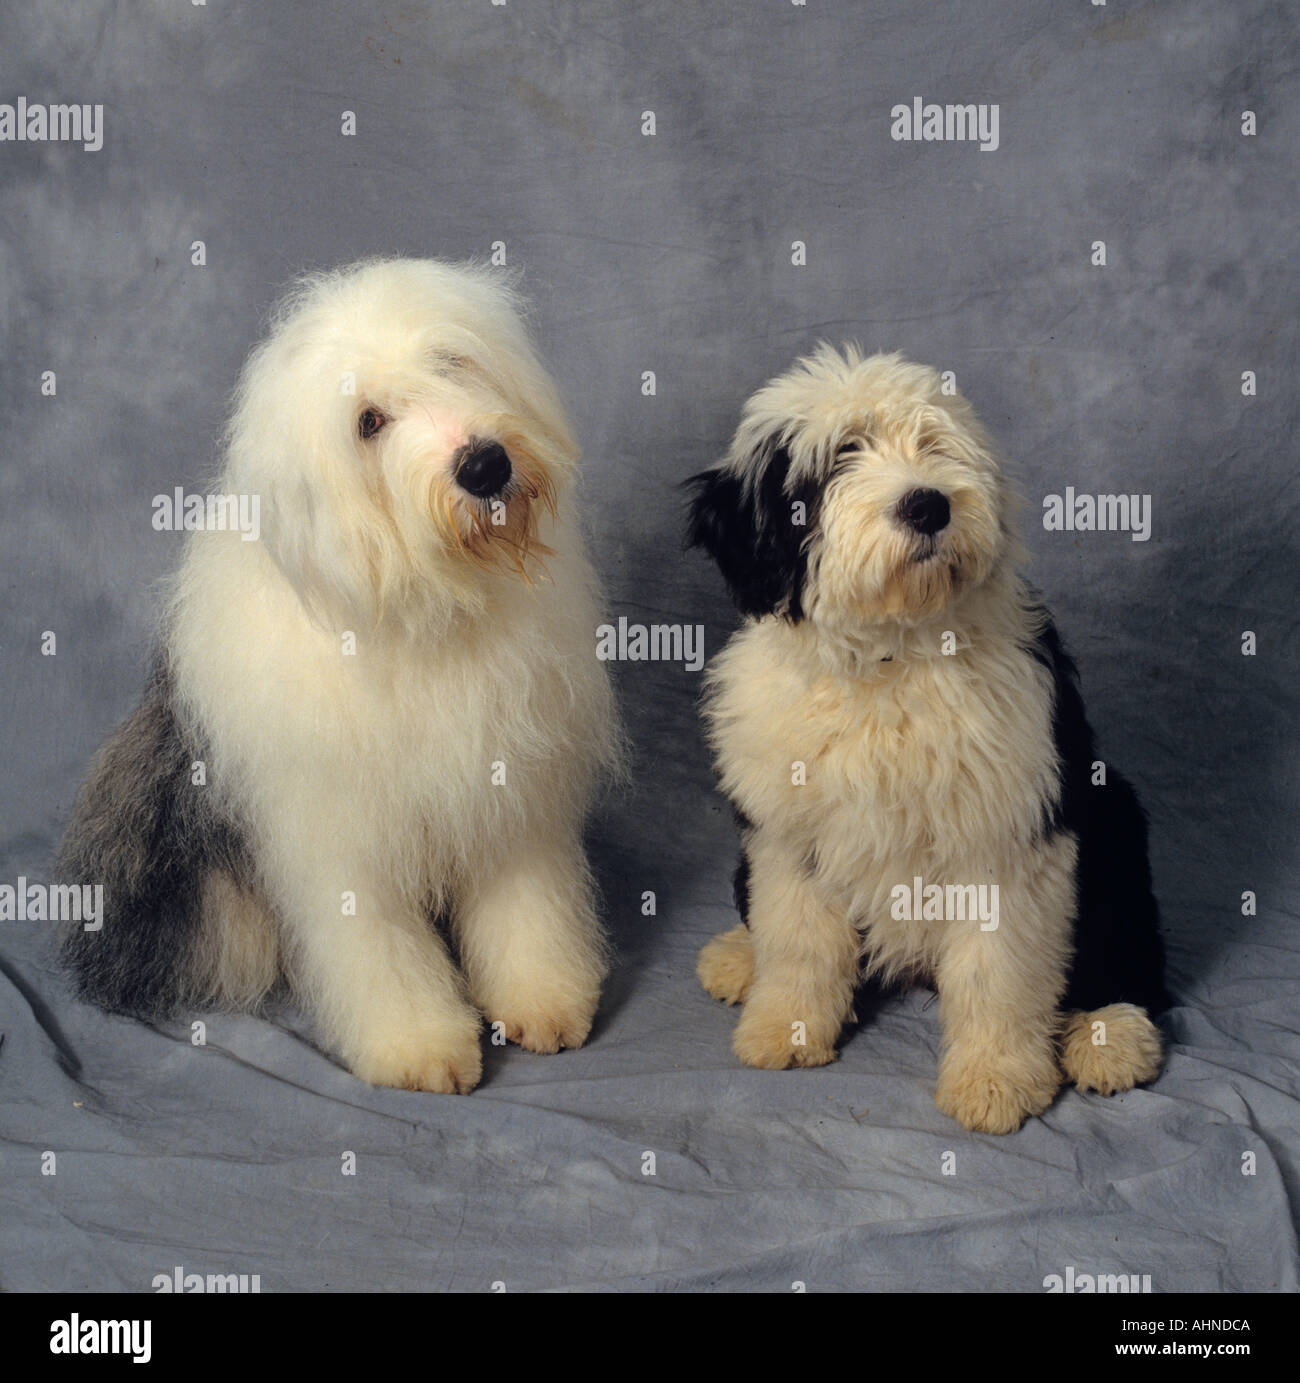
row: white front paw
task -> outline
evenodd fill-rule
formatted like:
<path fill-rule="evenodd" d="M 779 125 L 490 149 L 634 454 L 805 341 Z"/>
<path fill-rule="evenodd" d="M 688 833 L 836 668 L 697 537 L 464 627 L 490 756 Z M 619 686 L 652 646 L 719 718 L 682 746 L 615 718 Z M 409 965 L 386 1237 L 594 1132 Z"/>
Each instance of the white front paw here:
<path fill-rule="evenodd" d="M 415 1032 L 373 1038 L 362 1043 L 348 1056 L 348 1065 L 356 1076 L 372 1084 L 412 1090 L 451 1094 L 468 1094 L 480 1081 L 482 1069 L 482 1054 L 477 1030 L 470 1033 L 441 1030 L 435 1033 Z"/>

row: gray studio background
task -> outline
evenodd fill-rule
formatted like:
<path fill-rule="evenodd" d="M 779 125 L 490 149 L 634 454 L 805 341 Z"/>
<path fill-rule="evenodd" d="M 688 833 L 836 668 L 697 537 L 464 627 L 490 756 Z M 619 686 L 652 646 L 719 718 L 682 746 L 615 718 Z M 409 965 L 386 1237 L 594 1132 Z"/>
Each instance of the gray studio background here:
<path fill-rule="evenodd" d="M 1024 480 L 1033 568 L 1079 661 L 1104 754 L 1134 777 L 1148 806 L 1175 991 L 1168 1069 L 1155 1086 L 1112 1101 L 1070 1093 L 1014 1138 L 967 1135 L 933 1107 L 938 1009 L 923 992 L 890 1001 L 826 1070 L 774 1074 L 740 1069 L 728 1047 L 736 1015 L 707 999 L 692 976 L 698 945 L 728 924 L 734 836 L 695 723 L 700 676 L 664 663 L 616 669 L 636 756 L 636 787 L 600 812 L 592 842 L 621 959 L 589 1046 L 551 1059 L 489 1048 L 484 1085 L 468 1100 L 370 1089 L 313 1047 L 294 1013 L 209 1020 L 207 1047 L 73 1003 L 38 924 L 0 923 L 0 1288 L 146 1290 L 159 1272 L 257 1273 L 263 1289 L 584 1289 L 1037 1290 L 1052 1272 L 1150 1273 L 1154 1289 L 1295 1289 L 1299 1106 L 1294 852 L 1297 17 L 1285 1 L 1105 4 L 605 0 L 432 3 L 28 3 L 0 17 L 0 100 L 103 102 L 104 148 L 0 143 L 0 550 L 3 554 L 0 880 L 43 879 L 80 772 L 140 689 L 159 579 L 175 565 L 182 539 L 150 528 L 152 495 L 205 484 L 235 375 L 276 292 L 297 272 L 376 253 L 482 256 L 497 239 L 525 273 L 537 332 L 584 441 L 588 524 L 613 616 L 704 624 L 712 653 L 733 625 L 719 578 L 701 557 L 680 555 L 680 479 L 719 455 L 746 394 L 820 337 L 899 349 L 955 372 Z M 1043 532 L 1041 497 L 1066 487 L 1151 494 L 1153 536 Z M 889 107 L 913 99 L 999 103 L 1001 147 L 891 141 Z"/>

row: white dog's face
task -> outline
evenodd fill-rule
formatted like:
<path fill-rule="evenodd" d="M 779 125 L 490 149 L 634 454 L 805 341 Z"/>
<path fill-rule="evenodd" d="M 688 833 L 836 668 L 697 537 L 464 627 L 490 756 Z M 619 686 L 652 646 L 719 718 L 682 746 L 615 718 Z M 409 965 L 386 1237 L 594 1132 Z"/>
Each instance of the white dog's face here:
<path fill-rule="evenodd" d="M 230 438 L 227 485 L 262 496 L 263 530 L 270 552 L 312 611 L 333 621 L 421 620 L 431 608 L 481 604 L 487 582 L 511 575 L 528 579 L 571 479 L 577 455 L 555 390 L 532 349 L 511 293 L 493 271 L 425 261 L 403 260 L 365 263 L 306 281 L 279 309 L 269 338 L 254 352 L 245 369 Z"/>
<path fill-rule="evenodd" d="M 894 355 L 870 356 L 823 346 L 750 398 L 728 456 L 719 466 L 696 477 L 689 539 L 714 555 L 741 611 L 754 616 L 775 613 L 841 633 L 890 622 L 913 623 L 941 610 L 960 592 L 984 582 L 1008 549 L 1007 492 L 987 438 L 964 398 L 943 392 L 940 374 Z"/>

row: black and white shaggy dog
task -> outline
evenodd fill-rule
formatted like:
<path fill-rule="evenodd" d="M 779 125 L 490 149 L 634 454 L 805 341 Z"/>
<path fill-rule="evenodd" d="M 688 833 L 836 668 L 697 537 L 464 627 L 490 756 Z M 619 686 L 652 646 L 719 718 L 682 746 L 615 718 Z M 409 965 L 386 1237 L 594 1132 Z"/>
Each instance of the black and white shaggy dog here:
<path fill-rule="evenodd" d="M 371 261 L 306 281 L 287 299 L 242 376 L 219 491 L 260 498 L 260 542 L 234 530 L 192 531 L 171 595 L 157 665 L 142 705 L 103 748 L 82 791 L 60 855 L 60 879 L 106 887 L 102 929 L 70 931 L 63 948 L 83 994 L 112 1010 L 154 1017 L 205 1004 L 250 1008 L 285 978 L 354 1073 L 375 1084 L 465 1093 L 480 1079 L 482 1018 L 530 1050 L 552 1052 L 587 1038 L 606 962 L 580 830 L 595 781 L 617 756 L 611 688 L 593 649 L 598 594 L 575 516 L 576 451 L 555 388 L 539 362 L 509 290 L 492 270 L 414 260 Z"/>
<path fill-rule="evenodd" d="M 726 460 L 696 477 L 688 540 L 714 557 L 746 622 L 709 668 L 705 710 L 723 789 L 735 805 L 744 835 L 736 893 L 744 923 L 704 947 L 698 975 L 714 997 L 745 1005 L 733 1042 L 740 1060 L 758 1067 L 816 1066 L 832 1060 L 862 975 L 935 985 L 940 996 L 943 1048 L 936 1103 L 969 1129 L 1008 1133 L 1050 1105 L 1064 1076 L 1083 1089 L 1120 1092 L 1157 1076 L 1162 1046 L 1151 1016 L 1167 1005 L 1143 814 L 1130 785 L 1097 757 L 1071 663 L 1047 614 L 1018 574 L 1012 495 L 987 437 L 964 398 L 943 394 L 939 374 L 898 357 L 822 347 L 750 398 Z"/>

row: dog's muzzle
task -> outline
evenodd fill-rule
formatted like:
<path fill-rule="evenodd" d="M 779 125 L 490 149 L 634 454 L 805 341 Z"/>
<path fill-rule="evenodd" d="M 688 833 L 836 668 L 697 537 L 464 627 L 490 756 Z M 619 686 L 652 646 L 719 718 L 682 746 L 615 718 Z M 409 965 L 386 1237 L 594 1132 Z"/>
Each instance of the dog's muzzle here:
<path fill-rule="evenodd" d="M 505 448 L 495 441 L 472 438 L 453 454 L 453 478 L 460 487 L 477 498 L 486 499 L 499 494 L 511 480 L 512 466 Z"/>

